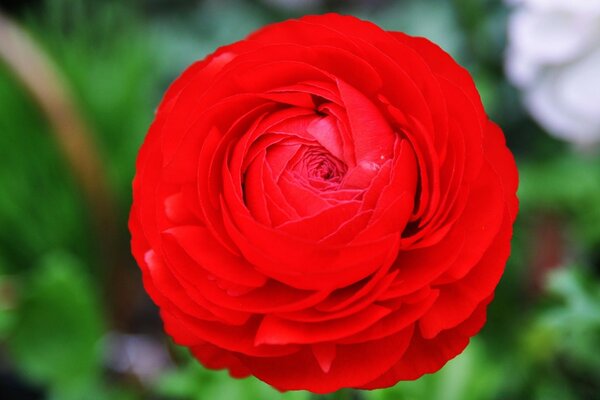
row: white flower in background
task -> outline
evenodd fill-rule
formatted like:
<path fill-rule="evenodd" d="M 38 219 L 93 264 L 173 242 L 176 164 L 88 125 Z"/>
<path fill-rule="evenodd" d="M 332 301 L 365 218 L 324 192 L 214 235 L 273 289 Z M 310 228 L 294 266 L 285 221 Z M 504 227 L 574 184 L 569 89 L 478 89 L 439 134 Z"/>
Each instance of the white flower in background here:
<path fill-rule="evenodd" d="M 582 146 L 600 142 L 600 0 L 508 0 L 513 7 L 508 26 L 508 47 L 506 57 L 506 71 L 510 80 L 523 91 L 525 105 L 533 117 L 551 134 Z"/>

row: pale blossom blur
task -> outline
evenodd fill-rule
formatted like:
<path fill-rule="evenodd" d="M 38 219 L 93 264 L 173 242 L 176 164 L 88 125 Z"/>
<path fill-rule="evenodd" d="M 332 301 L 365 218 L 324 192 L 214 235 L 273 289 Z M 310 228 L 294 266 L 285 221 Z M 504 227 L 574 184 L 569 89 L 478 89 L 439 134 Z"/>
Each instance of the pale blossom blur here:
<path fill-rule="evenodd" d="M 508 25 L 508 45 L 506 55 L 506 72 L 510 81 L 522 90 L 524 104 L 530 113 L 549 134 L 571 142 L 580 147 L 600 142 L 600 0 L 508 0 L 511 10 Z"/>

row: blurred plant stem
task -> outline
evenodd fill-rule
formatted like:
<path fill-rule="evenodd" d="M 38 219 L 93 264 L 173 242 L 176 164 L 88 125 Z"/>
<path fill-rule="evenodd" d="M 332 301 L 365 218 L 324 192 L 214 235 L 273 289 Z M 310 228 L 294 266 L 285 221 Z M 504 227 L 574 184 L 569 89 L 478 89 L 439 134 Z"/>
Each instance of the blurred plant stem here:
<path fill-rule="evenodd" d="M 549 275 L 552 271 L 564 265 L 567 260 L 568 246 L 565 236 L 564 228 L 566 224 L 563 217 L 558 213 L 553 213 L 549 211 L 545 211 L 539 213 L 536 217 L 533 228 L 534 233 L 532 247 L 533 247 L 532 258 L 530 262 L 530 268 L 529 287 L 531 296 L 539 296 L 543 290 Z"/>
<path fill-rule="evenodd" d="M 83 194 L 88 206 L 95 229 L 98 254 L 102 266 L 108 266 L 105 278 L 109 278 L 120 269 L 120 262 L 117 246 L 118 231 L 115 198 L 109 186 L 106 171 L 90 128 L 80 113 L 71 93 L 66 80 L 40 46 L 19 25 L 0 13 L 0 62 L 5 63 L 17 80 L 27 91 L 46 118 L 51 128 L 51 132 Z M 34 157 L 33 148 L 31 154 L 23 154 L 24 157 Z M 111 289 L 107 288 L 106 296 L 111 296 Z M 23 134 L 30 133 L 23 126 Z"/>
<path fill-rule="evenodd" d="M 363 400 L 364 398 L 362 391 L 353 389 L 342 389 L 333 393 L 324 395 L 318 394 L 314 394 L 311 396 L 311 400 Z"/>

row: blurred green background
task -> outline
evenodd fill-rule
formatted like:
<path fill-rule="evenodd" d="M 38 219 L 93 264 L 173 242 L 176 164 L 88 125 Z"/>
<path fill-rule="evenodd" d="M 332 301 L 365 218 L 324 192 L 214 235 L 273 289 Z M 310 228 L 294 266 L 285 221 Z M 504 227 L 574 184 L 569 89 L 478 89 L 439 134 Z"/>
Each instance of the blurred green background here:
<path fill-rule="evenodd" d="M 233 380 L 226 373 L 205 370 L 165 336 L 155 308 L 142 290 L 140 274 L 129 252 L 127 222 L 135 157 L 160 98 L 169 83 L 190 63 L 265 24 L 309 13 L 335 11 L 367 18 L 385 28 L 425 36 L 439 43 L 473 74 L 489 115 L 503 128 L 519 165 L 521 210 L 514 235 L 512 255 L 489 312 L 488 324 L 465 351 L 439 372 L 414 382 L 401 382 L 391 389 L 361 393 L 362 398 L 375 400 L 442 399 L 600 399 L 600 161 L 594 148 L 583 151 L 551 137 L 531 119 L 521 104 L 518 91 L 505 80 L 503 66 L 508 10 L 502 2 L 481 0 L 415 1 L 171 0 L 123 1 L 64 0 L 0 1 L 0 135 L 0 399 L 269 399 L 310 400 L 307 391 L 281 394 L 256 379 Z M 355 394 L 341 393 L 327 397 L 332 399 Z M 15 29 L 27 36 L 13 36 Z"/>

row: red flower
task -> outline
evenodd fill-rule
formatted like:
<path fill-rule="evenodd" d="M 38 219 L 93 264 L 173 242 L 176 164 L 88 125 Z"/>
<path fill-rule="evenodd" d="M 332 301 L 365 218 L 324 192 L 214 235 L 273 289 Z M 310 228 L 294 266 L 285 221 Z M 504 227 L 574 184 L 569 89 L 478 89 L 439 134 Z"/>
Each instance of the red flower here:
<path fill-rule="evenodd" d="M 227 368 L 236 378 L 252 374 L 279 389 L 303 389 L 326 393 L 343 387 L 382 388 L 435 371 L 461 352 L 485 322 L 485 313 L 508 257 L 512 226 L 517 210 L 517 171 L 500 129 L 487 119 L 471 76 L 431 41 L 387 31 L 355 18 L 329 14 L 269 25 L 244 40 L 224 47 L 192 66 L 176 80 L 165 95 L 138 158 L 130 225 L 133 252 L 142 270 L 145 288 L 159 307 L 167 331 L 178 344 L 187 346 L 207 368 Z"/>

